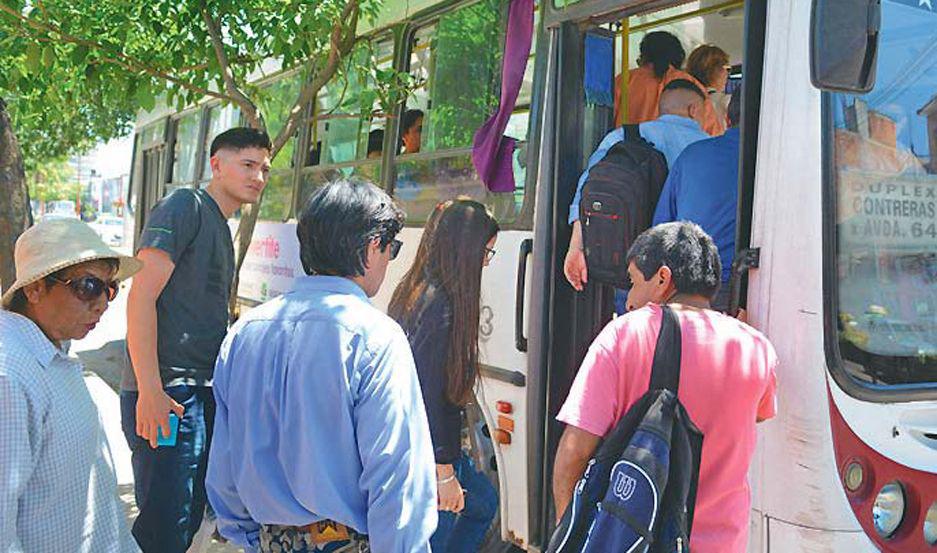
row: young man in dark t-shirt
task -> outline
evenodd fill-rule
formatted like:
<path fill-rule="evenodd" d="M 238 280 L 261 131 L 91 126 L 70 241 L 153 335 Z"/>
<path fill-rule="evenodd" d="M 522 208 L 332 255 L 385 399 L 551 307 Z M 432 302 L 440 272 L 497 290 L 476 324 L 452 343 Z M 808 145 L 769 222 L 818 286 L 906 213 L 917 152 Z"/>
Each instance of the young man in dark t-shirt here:
<path fill-rule="evenodd" d="M 215 406 L 211 386 L 216 355 L 227 330 L 228 316 L 227 306 L 234 273 L 234 250 L 227 221 L 243 204 L 257 202 L 267 181 L 270 167 L 271 142 L 265 133 L 251 128 L 233 128 L 217 136 L 210 147 L 212 178 L 205 190 L 179 189 L 167 196 L 153 209 L 142 235 L 137 257 L 145 266 L 134 278 L 128 300 L 128 350 L 131 363 L 122 375 L 121 390 L 122 427 L 132 452 L 136 502 L 139 514 L 133 526 L 133 534 L 144 553 L 185 553 L 201 522 L 206 503 L 204 483 Z M 170 437 L 170 412 L 179 418 L 176 445 L 157 445 L 157 432 Z"/>

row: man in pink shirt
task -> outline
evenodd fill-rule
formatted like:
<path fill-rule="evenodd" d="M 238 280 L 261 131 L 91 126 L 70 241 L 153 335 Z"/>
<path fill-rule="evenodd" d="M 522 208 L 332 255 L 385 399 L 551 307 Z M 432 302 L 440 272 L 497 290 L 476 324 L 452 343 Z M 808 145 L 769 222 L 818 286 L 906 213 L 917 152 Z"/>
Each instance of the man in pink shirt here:
<path fill-rule="evenodd" d="M 765 336 L 742 322 L 710 309 L 710 301 L 720 285 L 721 266 L 718 252 L 711 238 L 698 226 L 684 221 L 659 225 L 641 234 L 630 249 L 627 261 L 632 284 L 628 297 L 629 313 L 610 322 L 592 343 L 557 419 L 567 425 L 558 447 L 553 476 L 553 490 L 557 516 L 561 516 L 569 502 L 575 485 L 600 442 L 626 412 L 648 389 L 655 346 L 662 319 L 661 304 L 669 304 L 680 321 L 682 337 L 681 371 L 678 397 L 704 436 L 700 472 L 690 546 L 695 553 L 746 551 L 751 494 L 746 476 L 756 443 L 756 423 L 775 416 L 776 352 Z"/>

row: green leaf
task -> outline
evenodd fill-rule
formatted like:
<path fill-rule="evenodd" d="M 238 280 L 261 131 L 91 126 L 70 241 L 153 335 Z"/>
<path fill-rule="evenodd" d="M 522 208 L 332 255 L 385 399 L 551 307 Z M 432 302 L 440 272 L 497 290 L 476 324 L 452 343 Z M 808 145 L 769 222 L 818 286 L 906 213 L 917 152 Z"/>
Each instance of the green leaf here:
<path fill-rule="evenodd" d="M 43 65 L 47 68 L 51 67 L 55 63 L 56 57 L 55 48 L 51 45 L 47 45 L 42 52 L 42 61 Z"/>
<path fill-rule="evenodd" d="M 32 43 L 27 46 L 26 53 L 26 66 L 30 73 L 38 73 L 41 69 L 41 65 L 42 51 L 38 44 Z"/>
<path fill-rule="evenodd" d="M 85 60 L 88 54 L 88 48 L 83 45 L 78 45 L 71 51 L 71 61 L 77 65 L 82 64 Z"/>
<path fill-rule="evenodd" d="M 152 111 L 155 107 L 156 99 L 150 86 L 146 85 L 139 85 L 134 96 L 134 97 L 144 111 Z"/>

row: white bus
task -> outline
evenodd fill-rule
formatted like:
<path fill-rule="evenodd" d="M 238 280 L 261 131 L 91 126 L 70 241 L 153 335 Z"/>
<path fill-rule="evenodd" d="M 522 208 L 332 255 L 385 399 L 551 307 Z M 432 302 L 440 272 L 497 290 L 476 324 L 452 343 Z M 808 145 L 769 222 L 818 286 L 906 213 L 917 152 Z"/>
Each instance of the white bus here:
<path fill-rule="evenodd" d="M 609 288 L 593 285 L 576 294 L 563 277 L 562 265 L 569 239 L 568 207 L 587 157 L 612 125 L 612 107 L 587 103 L 583 91 L 585 36 L 593 34 L 615 39 L 615 73 L 635 67 L 638 43 L 647 32 L 664 29 L 678 36 L 686 49 L 713 42 L 729 53 L 743 98 L 737 227 L 738 266 L 731 283 L 752 324 L 770 336 L 779 356 L 779 416 L 763 425 L 750 475 L 753 495 L 749 552 L 937 551 L 937 155 L 937 15 L 929 0 L 541 0 L 536 9 L 535 39 L 520 97 L 505 134 L 515 137 L 515 192 L 490 193 L 476 176 L 470 158 L 473 131 L 497 108 L 507 0 L 444 1 L 388 2 L 377 25 L 361 31 L 373 43 L 374 63 L 417 74 L 425 84 L 388 119 L 341 108 L 340 98 L 368 84 L 332 82 L 309 107 L 301 129 L 276 159 L 238 291 L 246 306 L 280 294 L 300 272 L 294 216 L 312 188 L 340 175 L 365 176 L 391 193 L 408 214 L 401 256 L 394 262 L 376 303 L 384 306 L 413 257 L 426 216 L 438 201 L 465 194 L 486 203 L 502 224 L 498 253 L 484 273 L 481 327 L 481 377 L 476 406 L 484 420 L 470 426 L 478 455 L 500 489 L 500 539 L 524 550 L 543 551 L 553 528 L 550 476 L 561 425 L 554 420 L 589 343 L 611 314 Z M 215 135 L 240 121 L 236 110 L 207 101 L 182 112 L 156 111 L 138 119 L 131 197 L 138 232 L 151 205 L 175 187 L 204 185 L 209 176 L 206 148 Z M 284 106 L 267 106 L 267 120 L 275 133 L 296 90 L 298 76 L 281 73 L 261 81 Z M 399 121 L 404 109 L 424 111 L 422 151 L 401 154 Z M 381 157 L 367 157 L 368 132 L 385 131 Z M 866 93 L 835 92 L 867 86 Z"/>

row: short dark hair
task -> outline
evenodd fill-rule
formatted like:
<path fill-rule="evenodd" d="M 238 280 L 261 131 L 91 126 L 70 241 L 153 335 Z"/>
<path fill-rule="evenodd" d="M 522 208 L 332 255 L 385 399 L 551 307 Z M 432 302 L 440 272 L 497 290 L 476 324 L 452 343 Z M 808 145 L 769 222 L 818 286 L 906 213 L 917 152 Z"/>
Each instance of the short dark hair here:
<path fill-rule="evenodd" d="M 406 133 L 420 118 L 424 117 L 424 112 L 419 109 L 409 109 L 404 112 L 401 121 L 401 134 Z"/>
<path fill-rule="evenodd" d="M 730 101 L 727 108 L 727 114 L 729 121 L 729 127 L 735 127 L 740 124 L 741 116 L 741 110 L 742 90 L 740 87 L 736 92 L 732 94 Z"/>
<path fill-rule="evenodd" d="M 383 148 L 384 134 L 384 129 L 375 129 L 369 132 L 368 138 L 366 154 L 370 154 L 374 152 L 382 152 Z"/>
<path fill-rule="evenodd" d="M 705 101 L 707 97 L 698 85 L 687 79 L 674 79 L 667 84 L 662 91 L 677 90 L 685 90 L 693 92 Z"/>
<path fill-rule="evenodd" d="M 368 244 L 375 238 L 380 238 L 380 247 L 385 249 L 402 229 L 404 214 L 384 191 L 371 183 L 361 179 L 351 178 L 331 182 L 314 191 L 305 204 L 300 214 L 297 226 L 301 262 L 306 273 L 348 277 L 364 275 Z"/>
<path fill-rule="evenodd" d="M 656 31 L 646 34 L 639 45 L 640 55 L 637 61 L 639 65 L 651 64 L 658 79 L 662 78 L 671 66 L 677 69 L 681 68 L 687 55 L 679 39 L 674 35 L 665 31 Z"/>
<path fill-rule="evenodd" d="M 637 268 L 645 279 L 650 279 L 662 266 L 666 266 L 672 271 L 674 285 L 679 293 L 698 294 L 711 299 L 717 292 L 721 283 L 722 266 L 718 250 L 710 236 L 697 224 L 685 221 L 658 224 L 639 235 L 628 251 L 626 263 L 634 262 Z"/>
<path fill-rule="evenodd" d="M 247 148 L 254 148 L 265 149 L 272 152 L 272 143 L 267 133 L 260 130 L 248 127 L 235 127 L 221 133 L 214 138 L 211 144 L 210 151 L 210 156 L 214 156 L 216 152 L 222 149 L 241 150 Z"/>

